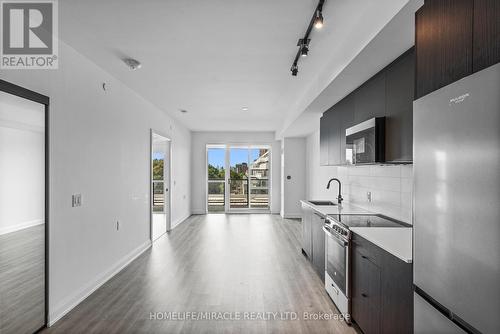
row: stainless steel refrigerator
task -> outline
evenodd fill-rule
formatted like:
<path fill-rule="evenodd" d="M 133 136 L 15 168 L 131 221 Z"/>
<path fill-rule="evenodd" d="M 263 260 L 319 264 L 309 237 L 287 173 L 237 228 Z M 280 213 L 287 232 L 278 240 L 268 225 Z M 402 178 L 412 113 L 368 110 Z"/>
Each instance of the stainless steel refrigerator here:
<path fill-rule="evenodd" d="M 414 102 L 414 286 L 414 333 L 500 333 L 500 65 L 499 63 L 425 96 Z"/>

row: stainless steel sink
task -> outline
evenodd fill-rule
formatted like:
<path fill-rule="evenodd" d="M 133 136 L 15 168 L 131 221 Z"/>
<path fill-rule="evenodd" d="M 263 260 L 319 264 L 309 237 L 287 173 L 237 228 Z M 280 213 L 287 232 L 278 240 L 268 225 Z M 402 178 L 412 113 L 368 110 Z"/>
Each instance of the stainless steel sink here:
<path fill-rule="evenodd" d="M 310 203 L 314 205 L 321 206 L 336 206 L 337 204 L 330 201 L 323 200 L 319 200 L 315 201 L 311 200 L 312 201 L 307 201 Z"/>

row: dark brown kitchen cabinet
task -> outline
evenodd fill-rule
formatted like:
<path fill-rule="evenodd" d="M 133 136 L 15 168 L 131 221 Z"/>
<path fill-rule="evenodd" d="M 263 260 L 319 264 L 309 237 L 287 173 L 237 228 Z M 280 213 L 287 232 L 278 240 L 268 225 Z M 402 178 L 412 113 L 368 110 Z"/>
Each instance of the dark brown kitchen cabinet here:
<path fill-rule="evenodd" d="M 327 111 L 327 125 L 329 130 L 328 147 L 328 165 L 336 165 L 340 164 L 340 146 L 342 138 L 340 131 L 340 123 L 338 119 L 339 109 L 337 104 Z"/>
<path fill-rule="evenodd" d="M 462 78 L 472 73 L 472 61 L 473 47 L 472 43 L 473 27 L 473 0 L 427 0 L 423 6 L 416 13 L 415 19 L 416 75 L 415 99 L 417 99 L 427 94 Z"/>
<path fill-rule="evenodd" d="M 473 73 L 500 62 L 500 0 L 474 0 L 473 29 Z"/>
<path fill-rule="evenodd" d="M 353 319 L 365 334 L 378 333 L 413 333 L 413 298 L 412 275 L 412 265 L 404 262 L 354 233 L 352 243 L 352 307 L 351 311 Z"/>
<path fill-rule="evenodd" d="M 412 48 L 386 67 L 323 114 L 320 123 L 320 160 L 322 165 L 346 165 L 346 129 L 354 125 L 375 117 L 386 117 L 386 162 L 405 163 L 412 161 L 413 141 L 412 135 L 413 113 L 414 81 L 414 49 Z"/>
<path fill-rule="evenodd" d="M 312 220 L 312 251 L 313 255 L 312 260 L 313 265 L 318 274 L 324 282 L 325 268 L 325 234 L 323 229 L 325 218 L 316 213 L 313 213 Z"/>
<path fill-rule="evenodd" d="M 323 229 L 325 218 L 314 210 L 309 206 L 305 204 L 302 204 L 302 251 L 307 257 L 315 270 L 324 282 L 325 268 L 325 234 Z"/>
<path fill-rule="evenodd" d="M 385 81 L 386 85 L 386 104 L 385 108 L 386 124 L 385 153 L 387 162 L 401 163 L 412 161 L 413 147 L 413 111 L 414 89 L 414 82 L 415 78 L 414 73 L 414 48 L 412 48 L 396 60 L 387 68 Z"/>
<path fill-rule="evenodd" d="M 385 81 L 385 71 L 382 70 L 359 87 L 354 94 L 354 124 L 360 123 L 375 117 L 383 117 L 385 114 L 385 94 L 386 90 Z"/>
<path fill-rule="evenodd" d="M 339 159 L 336 164 L 339 165 L 343 165 L 347 164 L 346 153 L 346 129 L 354 125 L 354 111 L 355 105 L 354 96 L 355 95 L 351 94 L 338 103 L 338 109 L 336 117 L 339 123 L 339 133 L 340 137 L 339 150 Z"/>
<path fill-rule="evenodd" d="M 305 255 L 310 258 L 312 257 L 312 220 L 313 210 L 308 206 L 302 203 L 302 250 Z"/>
<path fill-rule="evenodd" d="M 356 251 L 353 256 L 353 265 L 352 274 L 353 278 L 352 301 L 352 315 L 358 325 L 365 334 L 372 333 L 381 333 L 380 329 L 381 321 L 380 317 L 381 301 L 381 269 L 367 257 Z"/>
<path fill-rule="evenodd" d="M 329 118 L 330 114 L 327 112 L 323 114 L 320 120 L 320 165 L 325 166 L 329 164 L 329 143 L 330 139 Z"/>
<path fill-rule="evenodd" d="M 416 31 L 415 37 L 416 57 L 416 74 L 415 97 L 417 99 L 427 94 L 473 73 L 500 62 L 500 1 L 496 0 L 426 0 L 424 5 L 417 12 L 415 17 Z"/>

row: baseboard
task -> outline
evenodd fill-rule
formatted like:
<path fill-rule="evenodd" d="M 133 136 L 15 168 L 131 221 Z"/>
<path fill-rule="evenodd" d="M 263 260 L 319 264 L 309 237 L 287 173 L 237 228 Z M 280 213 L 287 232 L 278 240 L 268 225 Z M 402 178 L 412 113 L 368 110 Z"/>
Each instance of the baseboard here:
<path fill-rule="evenodd" d="M 19 231 L 24 229 L 43 224 L 45 223 L 45 219 L 38 219 L 36 220 L 28 221 L 24 222 L 11 226 L 5 227 L 0 229 L 0 235 L 2 235 Z"/>
<path fill-rule="evenodd" d="M 171 226 L 170 230 L 171 230 L 178 226 L 184 222 L 190 217 L 191 217 L 192 214 L 187 214 L 187 215 L 181 218 L 176 220 L 176 221 L 171 224 Z"/>
<path fill-rule="evenodd" d="M 123 269 L 144 252 L 151 247 L 151 241 L 148 240 L 125 256 L 120 260 L 109 270 L 103 273 L 93 281 L 88 284 L 84 287 L 61 302 L 55 307 L 53 311 L 49 311 L 48 327 L 50 327 L 64 316 L 99 288 Z"/>
<path fill-rule="evenodd" d="M 283 218 L 288 219 L 295 219 L 302 218 L 302 214 L 300 213 L 293 214 L 293 213 L 291 214 L 285 214 L 283 217 Z"/>
<path fill-rule="evenodd" d="M 204 210 L 193 210 L 192 213 L 192 215 L 204 215 L 208 213 Z"/>

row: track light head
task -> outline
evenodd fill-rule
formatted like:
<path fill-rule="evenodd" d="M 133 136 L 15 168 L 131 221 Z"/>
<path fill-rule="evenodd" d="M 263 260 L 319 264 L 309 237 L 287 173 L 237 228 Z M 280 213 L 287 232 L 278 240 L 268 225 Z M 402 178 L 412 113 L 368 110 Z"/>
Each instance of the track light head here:
<path fill-rule="evenodd" d="M 298 66 L 295 64 L 294 64 L 291 69 L 292 76 L 297 76 L 298 72 Z"/>
<path fill-rule="evenodd" d="M 302 57 L 306 57 L 308 54 L 309 49 L 309 45 L 310 39 L 300 39 L 298 42 L 299 50 L 300 54 Z"/>
<path fill-rule="evenodd" d="M 302 57 L 306 57 L 308 54 L 308 52 L 309 50 L 307 45 L 303 45 L 301 48 L 301 51 L 300 52 Z"/>
<path fill-rule="evenodd" d="M 321 29 L 323 27 L 324 21 L 322 13 L 320 10 L 317 10 L 315 19 L 314 20 L 314 27 L 317 29 Z"/>

